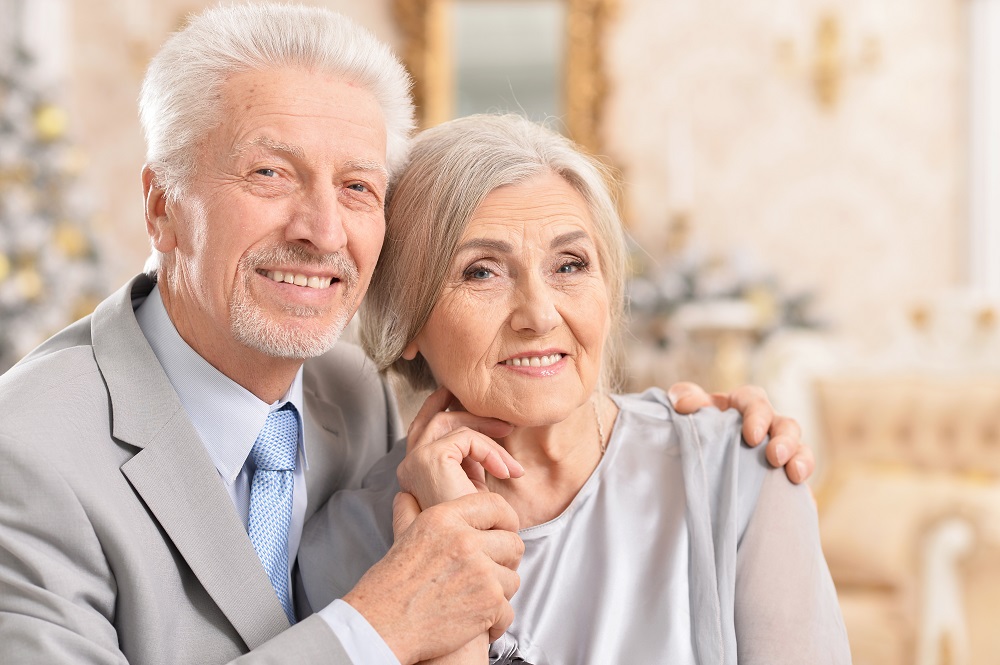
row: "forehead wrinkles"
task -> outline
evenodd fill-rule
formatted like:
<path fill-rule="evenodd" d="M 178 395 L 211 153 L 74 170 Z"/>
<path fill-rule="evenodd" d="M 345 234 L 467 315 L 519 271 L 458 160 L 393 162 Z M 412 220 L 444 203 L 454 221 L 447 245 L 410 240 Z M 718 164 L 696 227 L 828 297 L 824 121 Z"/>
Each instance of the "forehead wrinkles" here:
<path fill-rule="evenodd" d="M 513 250 L 519 246 L 528 247 L 536 247 L 541 250 L 556 250 L 565 246 L 580 243 L 595 245 L 593 226 L 588 218 L 577 214 L 560 214 L 531 219 L 518 219 L 496 215 L 473 220 L 467 228 L 459 244 L 459 251 L 470 245 L 476 245 L 486 248 L 491 245 L 496 245 L 497 251 L 503 251 L 501 245 L 507 245 Z"/>

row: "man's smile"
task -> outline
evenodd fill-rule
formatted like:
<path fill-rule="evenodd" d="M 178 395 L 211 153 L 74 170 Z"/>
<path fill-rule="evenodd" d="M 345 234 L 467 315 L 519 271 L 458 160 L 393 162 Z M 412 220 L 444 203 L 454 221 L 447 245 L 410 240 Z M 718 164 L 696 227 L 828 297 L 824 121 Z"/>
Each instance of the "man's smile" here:
<path fill-rule="evenodd" d="M 334 280 L 339 281 L 341 280 L 331 276 L 319 277 L 321 276 L 309 276 L 297 273 L 276 270 L 274 271 L 259 271 L 260 274 L 276 282 L 280 282 L 317 289 L 328 289 Z"/>

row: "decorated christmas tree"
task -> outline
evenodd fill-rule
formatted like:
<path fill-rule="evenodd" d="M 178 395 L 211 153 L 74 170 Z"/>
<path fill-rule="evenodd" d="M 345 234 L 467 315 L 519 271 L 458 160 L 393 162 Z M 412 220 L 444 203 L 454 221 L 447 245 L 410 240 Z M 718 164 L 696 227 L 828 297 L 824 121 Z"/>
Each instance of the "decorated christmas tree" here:
<path fill-rule="evenodd" d="M 16 38 L 6 43 L 0 40 L 0 87 L 0 372 L 4 371 L 40 341 L 73 320 L 90 312 L 106 290 L 96 244 L 90 229 L 89 204 L 78 177 L 84 166 L 83 154 L 69 141 L 67 112 L 55 100 L 55 94 L 32 81 L 32 55 Z"/>

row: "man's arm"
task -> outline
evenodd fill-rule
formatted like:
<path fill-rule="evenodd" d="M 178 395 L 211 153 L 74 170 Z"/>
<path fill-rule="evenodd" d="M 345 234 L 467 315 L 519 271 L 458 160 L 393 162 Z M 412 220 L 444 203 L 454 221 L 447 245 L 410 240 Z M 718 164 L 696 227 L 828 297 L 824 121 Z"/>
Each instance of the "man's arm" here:
<path fill-rule="evenodd" d="M 68 483 L 46 463 L 42 453 L 11 441 L 0 434 L 0 559 L 0 653 L 4 662 L 24 664 L 122 665 L 128 661 L 125 635 L 119 633 L 118 622 L 135 620 L 160 627 L 163 633 L 133 638 L 167 646 L 174 640 L 185 640 L 174 652 L 163 652 L 161 662 L 175 661 L 185 649 L 190 653 L 198 647 L 199 636 L 170 634 L 181 623 L 178 616 L 138 617 L 125 616 L 130 610 L 120 602 L 118 585 L 128 583 L 125 577 L 116 578 L 91 521 L 103 517 L 90 515 Z M 344 665 L 350 663 L 334 634 L 320 617 L 310 617 L 236 660 L 244 664 L 286 662 Z M 222 662 L 218 649 L 221 643 L 238 653 L 239 645 L 230 642 L 223 632 L 206 624 L 206 631 L 217 631 L 210 646 L 206 645 L 201 662 Z M 178 608 L 185 606 L 185 598 L 178 597 Z"/>
<path fill-rule="evenodd" d="M 414 498 L 407 494 L 398 494 L 394 502 L 394 529 L 398 536 L 386 556 L 368 571 L 343 600 L 355 607 L 383 637 L 403 664 L 421 661 L 451 653 L 487 630 L 492 640 L 502 634 L 514 619 L 509 600 L 518 587 L 519 579 L 515 571 L 524 547 L 517 533 L 517 515 L 499 495 L 483 493 L 464 496 L 421 512 Z"/>
<path fill-rule="evenodd" d="M 125 663 L 126 659 L 119 646 L 118 635 L 111 619 L 115 611 L 115 581 L 87 515 L 72 490 L 57 473 L 40 472 L 39 452 L 30 453 L 0 436 L 0 453 L 4 462 L 0 467 L 0 642 L 5 658 L 17 663 Z"/>
<path fill-rule="evenodd" d="M 801 441 L 801 429 L 794 419 L 776 414 L 764 390 L 755 386 L 744 386 L 729 393 L 714 393 L 709 395 L 699 385 L 687 382 L 673 384 L 668 391 L 668 395 L 675 409 L 681 414 L 690 414 L 704 407 L 713 406 L 723 411 L 732 408 L 740 412 L 743 418 L 743 436 L 750 446 L 758 446 L 769 435 L 770 439 L 767 445 L 766 456 L 771 466 L 784 467 L 787 476 L 794 484 L 804 483 L 812 474 L 815 468 L 815 460 L 812 450 Z"/>

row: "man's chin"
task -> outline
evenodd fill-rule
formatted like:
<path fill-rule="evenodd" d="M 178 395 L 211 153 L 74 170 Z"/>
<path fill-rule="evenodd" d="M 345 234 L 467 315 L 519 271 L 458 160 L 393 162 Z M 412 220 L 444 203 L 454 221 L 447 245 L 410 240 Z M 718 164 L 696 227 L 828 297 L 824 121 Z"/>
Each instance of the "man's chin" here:
<path fill-rule="evenodd" d="M 234 319 L 232 330 L 235 339 L 248 348 L 270 357 L 289 360 L 303 360 L 325 354 L 333 348 L 346 326 L 347 320 L 337 320 L 332 325 L 322 328 L 303 326 L 295 327 L 257 320 L 252 322 L 241 321 Z"/>

